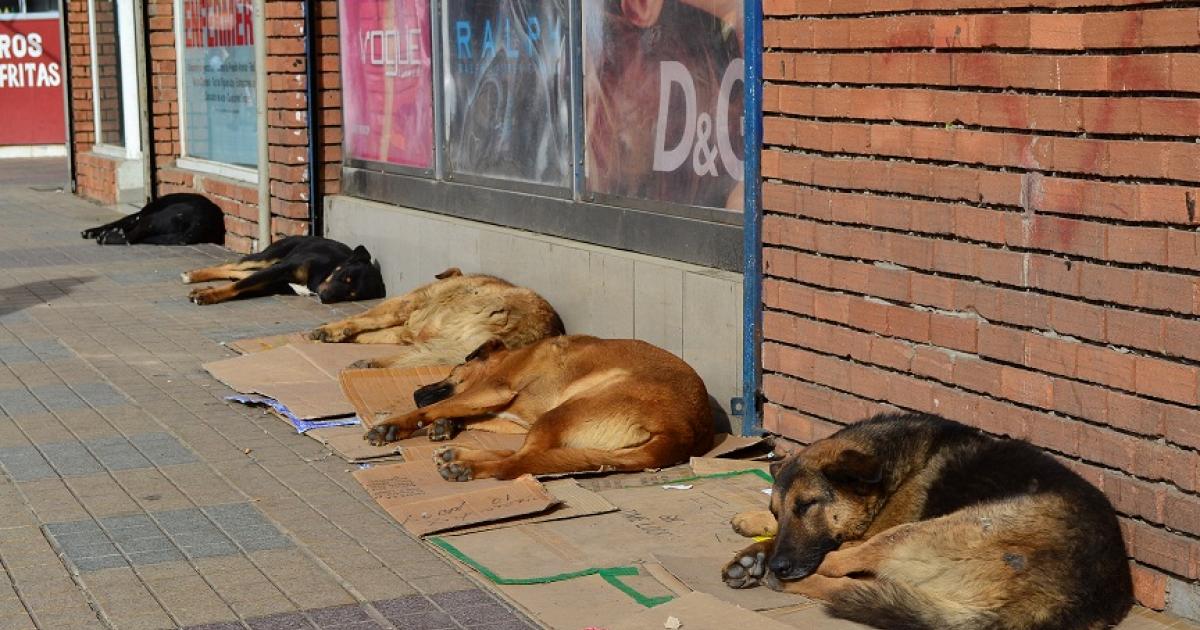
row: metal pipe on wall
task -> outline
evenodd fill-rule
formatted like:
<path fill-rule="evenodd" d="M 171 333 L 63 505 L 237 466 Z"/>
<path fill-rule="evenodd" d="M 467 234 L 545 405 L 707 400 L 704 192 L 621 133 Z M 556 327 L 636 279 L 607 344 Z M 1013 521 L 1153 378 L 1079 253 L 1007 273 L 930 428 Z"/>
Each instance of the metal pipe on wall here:
<path fill-rule="evenodd" d="M 271 243 L 271 226 L 269 158 L 269 146 L 267 116 L 267 87 L 266 53 L 267 43 L 265 11 L 265 0 L 258 0 L 254 5 L 255 65 L 258 148 L 258 239 L 257 248 L 260 252 Z"/>
<path fill-rule="evenodd" d="M 323 232 L 320 187 L 321 172 L 318 163 L 316 146 L 321 141 L 320 132 L 320 122 L 316 101 L 317 91 L 315 90 L 320 43 L 317 39 L 315 4 L 320 0 L 305 0 L 303 6 L 305 13 L 305 23 L 304 50 L 306 69 L 305 96 L 307 111 L 308 150 L 307 150 L 309 186 L 309 235 L 321 236 Z"/>
<path fill-rule="evenodd" d="M 760 0 L 747 0 L 744 4 L 744 66 L 745 70 L 743 110 L 744 156 L 743 243 L 743 404 L 742 435 L 756 435 L 762 432 L 763 426 L 760 406 L 762 325 L 762 256 L 760 195 L 761 191 L 760 158 L 762 131 L 762 9 Z"/>

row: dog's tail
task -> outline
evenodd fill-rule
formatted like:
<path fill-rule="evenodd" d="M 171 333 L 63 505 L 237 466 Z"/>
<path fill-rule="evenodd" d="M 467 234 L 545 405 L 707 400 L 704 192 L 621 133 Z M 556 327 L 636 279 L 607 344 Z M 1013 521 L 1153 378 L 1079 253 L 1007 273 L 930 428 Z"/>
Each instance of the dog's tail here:
<path fill-rule="evenodd" d="M 997 615 L 993 612 L 969 606 L 890 580 L 876 580 L 871 583 L 851 588 L 837 594 L 827 606 L 828 612 L 833 616 L 889 630 L 986 630 L 999 628 Z"/>

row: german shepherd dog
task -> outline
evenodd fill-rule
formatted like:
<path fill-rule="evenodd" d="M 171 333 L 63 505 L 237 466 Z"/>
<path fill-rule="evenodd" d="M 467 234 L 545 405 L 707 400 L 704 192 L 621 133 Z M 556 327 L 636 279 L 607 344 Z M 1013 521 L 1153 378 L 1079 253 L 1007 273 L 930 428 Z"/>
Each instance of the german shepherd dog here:
<path fill-rule="evenodd" d="M 350 300 L 365 300 L 384 297 L 386 290 L 378 264 L 363 245 L 353 249 L 337 241 L 313 236 L 289 236 L 270 245 L 261 252 L 242 257 L 238 262 L 197 269 L 181 274 L 184 284 L 217 280 L 233 280 L 229 284 L 213 287 L 201 287 L 192 290 L 188 299 L 197 304 L 213 304 L 241 297 L 288 293 L 317 294 L 322 303 L 332 303 Z"/>
<path fill-rule="evenodd" d="M 459 363 L 475 349 L 491 339 L 500 339 L 507 348 L 518 348 L 548 337 L 564 334 L 563 322 L 548 302 L 534 292 L 489 275 L 463 275 L 459 269 L 452 268 L 436 275 L 437 280 L 401 296 L 390 299 L 356 316 L 321 326 L 310 333 L 310 339 L 327 342 L 380 343 L 401 344 L 407 346 L 400 354 L 376 360 L 356 363 L 351 367 L 404 367 L 442 363 Z"/>
<path fill-rule="evenodd" d="M 172 193 L 153 200 L 137 212 L 107 224 L 83 230 L 80 235 L 85 239 L 94 239 L 101 245 L 124 244 L 187 245 L 201 243 L 223 243 L 225 235 L 224 216 L 220 208 L 210 200 L 202 195 L 193 193 Z"/>
<path fill-rule="evenodd" d="M 452 445 L 438 450 L 433 458 L 443 478 L 454 481 L 487 478 L 511 479 L 526 474 L 545 474 L 600 470 L 632 471 L 670 466 L 710 450 L 713 439 L 713 420 L 704 383 L 692 368 L 673 354 L 638 340 L 602 340 L 591 336 L 558 336 L 510 351 L 501 340 L 492 340 L 478 348 L 443 381 L 420 388 L 413 394 L 418 410 L 384 420 L 363 437 L 377 445 L 411 435 L 416 430 L 429 424 L 431 440 L 445 440 L 465 426 L 488 431 L 528 435 L 518 451 L 469 449 Z"/>
<path fill-rule="evenodd" d="M 975 429 L 927 414 L 881 415 L 847 427 L 776 464 L 770 512 L 740 514 L 733 522 L 742 534 L 775 536 L 744 549 L 723 570 L 724 581 L 733 588 L 746 588 L 764 582 L 773 589 L 824 599 L 831 615 L 891 630 L 1091 630 L 1117 624 L 1132 606 L 1132 580 L 1115 511 L 1101 492 L 1050 456 L 1023 441 L 991 438 Z"/>

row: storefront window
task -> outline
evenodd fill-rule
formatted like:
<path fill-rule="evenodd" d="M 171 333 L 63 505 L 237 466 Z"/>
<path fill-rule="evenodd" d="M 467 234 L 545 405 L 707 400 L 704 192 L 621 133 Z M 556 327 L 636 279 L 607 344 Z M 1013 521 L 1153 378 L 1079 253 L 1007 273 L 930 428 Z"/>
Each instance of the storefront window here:
<path fill-rule="evenodd" d="M 114 0 L 93 0 L 93 12 L 94 17 L 93 40 L 95 63 L 95 94 L 98 118 L 98 142 L 115 146 L 124 146 L 125 141 L 121 78 L 121 58 L 118 31 L 118 3 Z"/>
<path fill-rule="evenodd" d="M 189 157 L 254 168 L 257 163 L 257 128 L 254 21 L 252 0 L 181 0 L 182 21 L 181 40 L 182 48 L 180 81 L 183 100 L 183 151 Z"/>
<path fill-rule="evenodd" d="M 433 132 L 434 125 L 430 17 L 428 0 L 361 0 L 343 3 L 341 11 L 342 80 L 344 93 L 345 147 L 347 157 L 422 169 L 432 168 L 434 155 Z"/>
<path fill-rule="evenodd" d="M 583 2 L 586 177 L 588 191 L 602 194 L 729 209 L 741 209 L 742 151 L 742 91 L 743 69 L 740 33 L 742 18 L 740 1 L 663 0 L 659 2 L 631 3 L 603 1 Z"/>
<path fill-rule="evenodd" d="M 345 193 L 435 212 L 726 269 L 740 269 L 743 180 L 743 0 L 341 0 L 345 169 L 343 180 Z"/>
<path fill-rule="evenodd" d="M 569 132 L 570 80 L 568 37 L 568 9 L 566 0 L 514 0 L 472 1 L 452 0 L 445 3 L 443 43 L 448 170 L 457 173 L 565 187 L 571 183 L 571 144 Z"/>

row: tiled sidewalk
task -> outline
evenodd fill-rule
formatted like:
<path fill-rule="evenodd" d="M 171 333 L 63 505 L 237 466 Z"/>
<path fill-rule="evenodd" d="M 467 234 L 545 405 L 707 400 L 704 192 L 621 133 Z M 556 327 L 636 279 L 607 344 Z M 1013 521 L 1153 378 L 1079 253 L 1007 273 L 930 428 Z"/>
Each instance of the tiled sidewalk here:
<path fill-rule="evenodd" d="M 229 391 L 202 371 L 200 363 L 232 355 L 220 341 L 308 328 L 362 307 L 325 307 L 308 298 L 275 297 L 202 307 L 189 304 L 178 272 L 231 256 L 217 247 L 102 247 L 79 238 L 79 229 L 111 219 L 111 213 L 62 193 L 33 191 L 9 165 L 0 165 L 0 356 L 0 630 L 91 628 L 325 628 L 354 629 L 529 628 L 531 623 L 403 532 L 371 501 L 350 476 L 350 466 L 272 417 L 220 400 Z"/>

